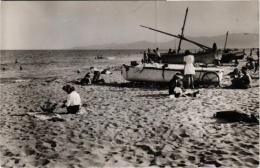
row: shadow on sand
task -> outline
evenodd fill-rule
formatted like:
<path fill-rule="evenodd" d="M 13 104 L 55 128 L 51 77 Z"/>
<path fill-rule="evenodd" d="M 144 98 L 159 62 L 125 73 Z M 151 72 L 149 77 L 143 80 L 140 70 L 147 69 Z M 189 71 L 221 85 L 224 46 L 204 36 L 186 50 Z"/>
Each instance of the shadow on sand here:
<path fill-rule="evenodd" d="M 250 115 L 236 111 L 220 111 L 216 113 L 215 113 L 213 117 L 216 118 L 218 123 L 226 123 L 243 122 L 253 124 L 259 124 L 259 118 L 252 114 Z"/>
<path fill-rule="evenodd" d="M 112 82 L 110 83 L 101 83 L 93 84 L 91 85 L 102 86 L 112 87 L 125 88 L 134 88 L 147 89 L 151 89 L 149 90 L 153 89 L 162 90 L 168 89 L 168 83 L 162 83 L 146 82 L 130 82 L 122 83 Z M 77 85 L 86 86 L 91 86 L 89 85 L 83 85 L 80 83 L 76 81 L 72 81 L 69 83 L 72 83 Z"/>
<path fill-rule="evenodd" d="M 144 95 L 138 95 L 135 97 L 145 97 L 158 98 L 164 98 L 170 95 L 168 94 L 146 94 Z"/>

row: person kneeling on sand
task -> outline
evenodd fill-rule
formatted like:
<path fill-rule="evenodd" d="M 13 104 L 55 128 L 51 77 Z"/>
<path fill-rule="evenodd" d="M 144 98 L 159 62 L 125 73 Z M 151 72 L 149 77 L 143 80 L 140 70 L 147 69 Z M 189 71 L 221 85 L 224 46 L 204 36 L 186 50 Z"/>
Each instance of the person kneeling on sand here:
<path fill-rule="evenodd" d="M 249 75 L 247 67 L 242 67 L 242 69 L 241 70 L 243 75 L 241 76 L 243 77 L 239 77 L 235 78 L 231 81 L 232 83 L 231 87 L 233 88 L 242 89 L 246 89 L 251 87 L 252 80 L 250 74 Z"/>
<path fill-rule="evenodd" d="M 67 112 L 73 114 L 75 114 L 79 112 L 80 110 L 81 104 L 81 100 L 80 95 L 76 92 L 74 87 L 69 85 L 64 85 L 62 89 L 68 94 L 67 99 L 62 106 L 62 107 L 66 107 L 67 108 Z"/>

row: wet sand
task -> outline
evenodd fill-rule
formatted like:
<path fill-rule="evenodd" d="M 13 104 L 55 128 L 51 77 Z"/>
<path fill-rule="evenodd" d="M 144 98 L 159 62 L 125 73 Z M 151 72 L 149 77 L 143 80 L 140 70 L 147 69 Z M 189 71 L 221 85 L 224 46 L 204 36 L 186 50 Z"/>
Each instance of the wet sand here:
<path fill-rule="evenodd" d="M 239 89 L 215 88 L 199 88 L 200 93 L 197 98 L 184 97 L 176 99 L 169 99 L 167 88 L 161 88 L 142 85 L 136 86 L 124 80 L 120 73 L 120 65 L 134 59 L 125 57 L 124 59 L 113 59 L 91 60 L 82 66 L 75 64 L 57 68 L 50 65 L 38 65 L 32 64 L 23 66 L 23 71 L 18 71 L 13 67 L 2 73 L 1 77 L 6 79 L 1 81 L 0 128 L 0 167 L 38 167 L 77 168 L 94 166 L 99 167 L 145 167 L 149 166 L 162 167 L 248 167 L 257 167 L 259 163 L 259 126 L 247 123 L 221 123 L 212 116 L 219 111 L 237 110 L 249 114 L 257 114 L 259 107 L 259 96 L 258 79 L 253 79 L 253 87 L 245 90 Z M 28 114 L 41 112 L 40 104 L 49 99 L 56 102 L 61 102 L 66 98 L 66 94 L 62 91 L 62 86 L 66 84 L 72 84 L 81 96 L 85 112 L 80 114 L 63 114 L 66 110 L 61 108 L 56 109 L 64 121 L 55 121 L 40 120 Z M 93 65 L 103 69 L 109 67 L 113 74 L 103 76 L 107 84 L 82 86 L 71 83 L 75 79 L 83 77 L 87 69 Z M 230 79 L 226 75 L 222 84 L 225 86 L 230 84 Z M 225 67 L 225 74 L 231 71 L 233 67 Z M 80 73 L 75 72 L 80 69 Z"/>

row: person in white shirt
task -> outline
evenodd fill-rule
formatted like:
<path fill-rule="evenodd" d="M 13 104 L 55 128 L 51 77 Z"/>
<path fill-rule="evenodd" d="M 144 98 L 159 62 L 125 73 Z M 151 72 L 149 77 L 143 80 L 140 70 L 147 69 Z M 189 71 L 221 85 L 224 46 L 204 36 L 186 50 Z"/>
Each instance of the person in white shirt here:
<path fill-rule="evenodd" d="M 191 54 L 189 50 L 187 50 L 185 51 L 184 62 L 185 62 L 184 69 L 184 74 L 188 81 L 187 88 L 191 89 L 195 88 L 194 87 L 193 75 L 195 75 L 195 68 L 193 64 L 194 62 L 194 56 L 192 55 Z"/>
<path fill-rule="evenodd" d="M 67 99 L 64 103 L 63 107 L 66 107 L 67 108 L 67 112 L 69 113 L 76 114 L 78 112 L 79 112 L 81 104 L 81 100 L 80 95 L 76 92 L 74 87 L 69 85 L 64 85 L 62 89 L 68 94 Z"/>

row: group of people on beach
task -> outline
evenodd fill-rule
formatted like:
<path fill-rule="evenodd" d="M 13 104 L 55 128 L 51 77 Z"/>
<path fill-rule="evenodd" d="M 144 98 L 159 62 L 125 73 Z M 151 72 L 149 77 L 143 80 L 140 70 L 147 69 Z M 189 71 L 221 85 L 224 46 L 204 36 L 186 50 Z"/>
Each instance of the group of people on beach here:
<path fill-rule="evenodd" d="M 199 92 L 198 90 L 194 90 L 194 80 L 193 78 L 195 74 L 195 69 L 194 64 L 195 60 L 193 55 L 191 54 L 189 50 L 185 50 L 185 55 L 183 60 L 184 64 L 184 70 L 183 74 L 181 73 L 176 73 L 170 81 L 169 84 L 169 94 L 171 98 L 176 97 L 174 98 L 183 97 L 195 97 Z M 230 75 L 233 79 L 231 81 L 232 83 L 231 88 L 247 89 L 251 87 L 252 80 L 250 75 L 248 71 L 248 67 L 244 65 L 241 69 L 235 68 L 233 72 L 230 73 Z M 68 94 L 67 99 L 62 106 L 67 108 L 67 112 L 74 114 L 80 111 L 81 104 L 81 100 L 80 95 L 76 92 L 74 87 L 69 85 L 65 85 L 62 89 Z M 80 80 L 80 84 L 84 85 L 87 84 L 95 84 L 104 82 L 104 80 L 99 78 L 102 73 L 106 73 L 106 70 L 99 70 L 93 67 L 90 67 L 90 71 Z M 149 63 L 149 57 L 145 57 L 141 62 Z M 160 57 L 159 53 L 158 48 L 153 51 Z M 257 52 L 258 59 L 259 57 L 259 49 Z M 150 52 L 150 50 L 147 51 Z"/>
<path fill-rule="evenodd" d="M 85 85 L 91 84 L 104 83 L 104 79 L 100 79 L 101 71 L 98 69 L 94 67 L 90 67 L 90 71 L 86 73 L 86 75 L 80 80 L 80 84 Z"/>
<path fill-rule="evenodd" d="M 259 69 L 259 50 L 258 48 L 256 52 L 257 58 L 258 59 L 253 58 L 252 53 L 254 49 L 251 49 L 250 52 L 249 56 L 247 57 L 247 61 L 246 65 L 239 70 L 238 68 L 235 68 L 233 72 L 230 73 L 230 76 L 233 78 L 231 82 L 232 82 L 231 88 L 246 89 L 251 87 L 252 79 L 249 73 L 249 70 L 251 70 L 255 72 Z"/>
<path fill-rule="evenodd" d="M 161 61 L 161 55 L 159 51 L 159 48 L 153 49 L 152 53 L 150 48 L 149 47 L 147 51 L 144 51 L 143 56 L 143 58 L 141 62 L 144 63 L 153 63 L 157 62 L 155 63 L 160 63 Z"/>
<path fill-rule="evenodd" d="M 251 87 L 252 79 L 248 71 L 248 68 L 245 66 L 241 68 L 241 72 L 238 68 L 235 68 L 233 72 L 230 73 L 230 76 L 233 78 L 231 82 L 232 82 L 231 86 L 230 86 L 231 88 L 242 89 L 246 89 Z"/>
<path fill-rule="evenodd" d="M 66 107 L 68 113 L 73 114 L 74 114 L 78 113 L 81 109 L 81 104 L 82 106 L 81 99 L 79 93 L 76 92 L 74 87 L 70 85 L 64 85 L 62 89 L 68 94 L 67 98 L 63 103 L 61 107 L 64 108 Z M 101 74 L 111 74 L 111 72 L 105 69 L 104 70 L 100 70 L 94 67 L 90 67 L 89 72 L 87 72 L 85 76 L 81 79 L 80 80 L 78 84 L 85 85 L 96 84 L 105 83 L 104 79 L 101 78 Z"/>

